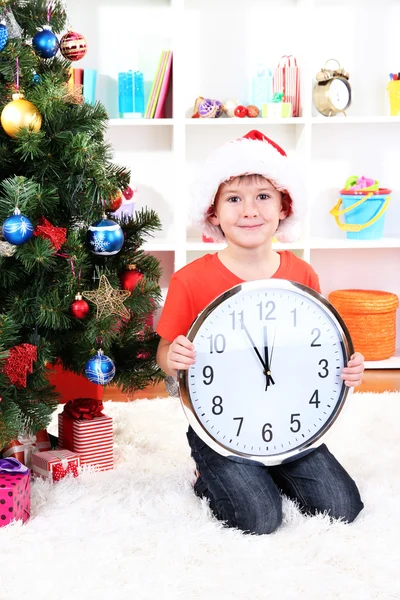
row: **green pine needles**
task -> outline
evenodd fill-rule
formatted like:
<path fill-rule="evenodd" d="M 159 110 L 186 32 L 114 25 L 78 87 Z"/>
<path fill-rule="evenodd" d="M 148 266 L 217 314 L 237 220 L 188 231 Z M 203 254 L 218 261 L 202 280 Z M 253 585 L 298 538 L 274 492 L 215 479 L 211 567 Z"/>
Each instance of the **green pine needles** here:
<path fill-rule="evenodd" d="M 143 388 L 151 382 L 160 380 L 163 376 L 154 360 L 159 337 L 147 323 L 148 315 L 156 310 L 161 298 L 159 283 L 161 273 L 158 259 L 143 251 L 143 243 L 162 226 L 154 210 L 138 210 L 134 217 L 111 218 L 120 224 L 124 233 L 124 243 L 117 255 L 99 256 L 91 252 L 85 240 L 89 226 L 103 217 L 104 203 L 129 185 L 130 170 L 113 163 L 112 149 L 105 140 L 107 114 L 103 105 L 80 104 L 68 91 L 67 84 L 71 63 L 58 56 L 47 60 L 37 57 L 29 42 L 39 28 L 47 23 L 47 3 L 42 0 L 0 0 L 0 16 L 11 9 L 22 32 L 21 38 L 10 38 L 0 55 L 0 112 L 12 99 L 16 81 L 16 61 L 18 57 L 20 89 L 41 114 L 42 124 L 39 132 L 21 128 L 15 137 L 10 137 L 0 126 L 0 226 L 18 208 L 36 228 L 44 216 L 54 227 L 66 229 L 66 241 L 58 251 L 46 236 L 34 235 L 23 245 L 9 247 L 0 233 L 0 450 L 21 431 L 30 430 L 34 432 L 46 427 L 59 400 L 53 387 L 49 385 L 48 376 L 53 364 L 60 361 L 66 369 L 83 375 L 86 363 L 100 347 L 115 362 L 116 374 L 113 382 L 127 392 Z M 118 314 L 96 319 L 96 306 L 90 303 L 90 313 L 83 319 L 74 318 L 70 309 L 78 291 L 97 290 L 100 276 L 104 273 L 113 288 L 120 289 L 120 275 L 133 263 L 144 275 L 124 304 L 130 310 L 131 318 L 123 320 Z M 33 372 L 27 372 L 26 385 L 14 384 L 5 371 L 11 348 L 29 343 L 37 348 L 37 360 L 33 362 Z M 66 16 L 62 2 L 54 2 L 49 23 L 57 36 L 66 30 Z"/>

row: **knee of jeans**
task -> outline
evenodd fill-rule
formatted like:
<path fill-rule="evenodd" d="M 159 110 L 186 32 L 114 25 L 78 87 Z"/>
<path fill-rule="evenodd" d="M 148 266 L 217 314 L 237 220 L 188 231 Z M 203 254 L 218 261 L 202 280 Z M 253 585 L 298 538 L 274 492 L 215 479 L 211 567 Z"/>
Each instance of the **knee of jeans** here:
<path fill-rule="evenodd" d="M 357 494 L 342 495 L 337 500 L 333 499 L 332 506 L 328 511 L 329 516 L 335 519 L 339 519 L 347 523 L 353 522 L 357 517 L 364 507 L 364 505 L 357 491 Z"/>
<path fill-rule="evenodd" d="M 274 532 L 282 523 L 282 506 L 280 502 L 271 506 L 266 507 L 261 505 L 260 506 L 254 505 L 241 512 L 242 513 L 235 512 L 235 526 L 245 532 L 258 535 L 269 534 Z"/>

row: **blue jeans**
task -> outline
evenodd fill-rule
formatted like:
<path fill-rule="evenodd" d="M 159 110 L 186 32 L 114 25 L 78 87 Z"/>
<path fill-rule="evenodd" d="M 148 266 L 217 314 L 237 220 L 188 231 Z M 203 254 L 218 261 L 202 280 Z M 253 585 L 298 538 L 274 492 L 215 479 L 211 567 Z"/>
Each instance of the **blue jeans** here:
<path fill-rule="evenodd" d="M 200 473 L 194 487 L 196 495 L 207 498 L 214 515 L 227 526 L 242 529 L 245 533 L 264 534 L 271 533 L 278 528 L 282 521 L 282 502 L 281 493 L 298 502 L 302 511 L 307 514 L 326 513 L 333 518 L 352 522 L 364 507 L 356 484 L 324 444 L 302 457 L 286 464 L 270 467 L 243 464 L 224 457 L 213 450 L 200 439 L 190 426 L 187 434 L 192 456 Z"/>

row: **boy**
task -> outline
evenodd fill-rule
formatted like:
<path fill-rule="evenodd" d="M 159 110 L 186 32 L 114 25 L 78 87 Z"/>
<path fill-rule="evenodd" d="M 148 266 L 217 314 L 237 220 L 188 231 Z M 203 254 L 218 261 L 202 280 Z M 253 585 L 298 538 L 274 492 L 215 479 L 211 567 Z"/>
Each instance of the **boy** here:
<path fill-rule="evenodd" d="M 157 329 L 161 337 L 157 354 L 158 365 L 169 375 L 176 376 L 177 370 L 186 369 L 195 362 L 194 346 L 185 336 L 194 318 L 219 294 L 242 282 L 273 277 L 302 283 L 320 292 L 318 276 L 311 266 L 288 251 L 275 252 L 272 248 L 273 237 L 283 241 L 291 241 L 297 237 L 299 222 L 304 210 L 301 182 L 282 148 L 258 131 L 252 131 L 242 138 L 224 145 L 210 156 L 195 192 L 197 219 L 205 234 L 217 241 L 225 241 L 228 247 L 216 254 L 208 254 L 183 268 L 172 276 L 166 302 Z M 282 492 L 298 502 L 303 511 L 309 514 L 325 512 L 334 518 L 352 522 L 364 507 L 355 483 L 324 444 L 288 463 L 272 467 L 256 466 L 234 462 L 213 451 L 189 428 L 187 437 L 197 469 L 197 479 L 194 488 L 198 497 L 206 497 L 215 516 L 227 525 L 254 534 L 272 533 L 282 522 Z M 363 355 L 355 353 L 341 375 L 347 386 L 358 386 L 361 382 L 364 368 Z"/>

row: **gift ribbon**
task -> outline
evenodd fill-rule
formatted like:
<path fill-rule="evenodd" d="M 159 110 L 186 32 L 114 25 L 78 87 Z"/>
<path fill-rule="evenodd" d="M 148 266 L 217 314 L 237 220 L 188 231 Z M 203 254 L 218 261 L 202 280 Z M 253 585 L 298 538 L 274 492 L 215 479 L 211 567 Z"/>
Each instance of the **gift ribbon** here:
<path fill-rule="evenodd" d="M 24 464 L 20 463 L 17 459 L 13 458 L 4 458 L 0 460 L 0 473 L 26 473 L 30 470 Z"/>
<path fill-rule="evenodd" d="M 66 418 L 78 420 L 88 419 L 92 419 L 103 415 L 102 411 L 104 408 L 102 402 L 95 399 L 89 398 L 77 398 L 77 399 L 68 401 L 65 406 L 63 412 Z"/>

